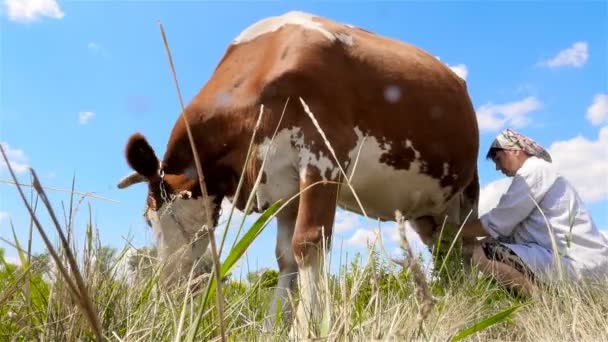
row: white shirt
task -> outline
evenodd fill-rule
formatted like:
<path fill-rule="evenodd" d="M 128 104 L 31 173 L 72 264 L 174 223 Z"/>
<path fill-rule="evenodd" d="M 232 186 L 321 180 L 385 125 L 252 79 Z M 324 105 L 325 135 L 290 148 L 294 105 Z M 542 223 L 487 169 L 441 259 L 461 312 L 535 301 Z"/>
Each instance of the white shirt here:
<path fill-rule="evenodd" d="M 575 189 L 564 177 L 559 174 L 553 165 L 540 158 L 529 157 L 514 176 L 512 183 L 495 208 L 480 218 L 482 226 L 493 237 L 504 243 L 519 256 L 539 279 L 546 282 L 559 279 L 560 272 L 554 263 L 552 237 L 548 228 L 547 221 L 550 226 L 554 236 L 564 277 L 577 280 L 583 277 L 608 277 L 608 240 L 600 233 Z"/>

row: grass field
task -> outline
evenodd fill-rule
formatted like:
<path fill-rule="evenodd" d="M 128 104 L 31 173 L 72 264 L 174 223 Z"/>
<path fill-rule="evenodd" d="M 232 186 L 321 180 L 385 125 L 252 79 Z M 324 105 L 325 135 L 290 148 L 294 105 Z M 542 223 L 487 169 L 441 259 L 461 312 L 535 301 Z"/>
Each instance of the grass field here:
<path fill-rule="evenodd" d="M 147 249 L 135 256 L 118 251 L 100 245 L 97 233 L 99 227 L 87 226 L 83 247 L 77 248 L 69 228 L 70 217 L 67 226 L 41 227 L 39 232 L 47 234 L 58 228 L 70 237 L 51 245 L 50 254 L 29 257 L 24 241 L 13 241 L 20 252 L 20 266 L 6 263 L 3 253 L 0 259 L 0 341 L 82 341 L 102 339 L 116 341 L 204 341 L 222 340 L 222 330 L 225 338 L 232 341 L 270 340 L 279 341 L 288 339 L 289 323 L 278 324 L 271 330 L 265 330 L 263 323 L 277 279 L 277 272 L 270 270 L 260 274 L 251 273 L 246 279 L 235 279 L 229 272 L 252 239 L 245 238 L 229 252 L 221 267 L 224 278 L 220 300 L 223 304 L 222 318 L 218 315 L 216 293 L 211 286 L 213 277 L 200 277 L 198 290 L 193 293 L 187 283 L 171 288 L 164 287 L 158 276 L 161 265 Z M 369 256 L 362 256 L 342 265 L 336 274 L 326 272 L 323 283 L 317 292 L 325 301 L 324 313 L 313 328 L 320 340 L 358 341 L 381 340 L 438 340 L 563 341 L 608 341 L 608 283 L 573 287 L 565 285 L 539 291 L 531 298 L 523 298 L 507 292 L 476 272 L 465 272 L 460 266 L 449 266 L 441 278 L 427 277 L 421 282 L 412 271 L 412 262 L 399 264 L 385 258 L 372 251 Z M 252 238 L 263 227 L 262 220 L 246 230 Z"/>

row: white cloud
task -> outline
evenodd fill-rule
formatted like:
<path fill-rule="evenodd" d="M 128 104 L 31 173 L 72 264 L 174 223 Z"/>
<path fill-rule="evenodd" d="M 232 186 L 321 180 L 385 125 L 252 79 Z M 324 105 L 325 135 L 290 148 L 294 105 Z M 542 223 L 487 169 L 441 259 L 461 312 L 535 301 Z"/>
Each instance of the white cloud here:
<path fill-rule="evenodd" d="M 540 64 L 547 67 L 552 68 L 565 67 L 563 66 L 581 67 L 585 65 L 588 59 L 588 44 L 585 42 L 575 42 L 572 46 L 557 53 L 554 57 L 544 61 Z"/>
<path fill-rule="evenodd" d="M 449 65 L 446 63 L 447 66 L 460 77 L 465 81 L 468 75 L 468 69 L 466 65 L 464 64 L 453 65 Z M 434 57 L 438 60 L 441 61 L 441 59 L 438 55 Z"/>
<path fill-rule="evenodd" d="M 12 21 L 24 23 L 33 22 L 45 17 L 56 19 L 63 19 L 64 14 L 56 0 L 5 0 L 4 5 L 9 18 Z"/>
<path fill-rule="evenodd" d="M 17 266 L 21 266 L 21 262 L 19 258 L 16 256 L 10 256 L 5 255 L 4 258 L 5 261 L 9 264 L 11 264 Z"/>
<path fill-rule="evenodd" d="M 406 232 L 406 237 L 411 248 L 415 256 L 422 256 L 425 260 L 429 261 L 431 257 L 429 249 L 422 241 L 408 220 L 405 224 Z M 404 256 L 404 252 L 400 246 L 400 235 L 397 224 L 393 223 L 392 225 L 383 229 L 383 232 L 386 237 L 385 239 L 396 245 L 392 250 L 390 255 L 394 258 L 401 258 Z"/>
<path fill-rule="evenodd" d="M 92 41 L 87 44 L 87 48 L 90 54 L 97 56 L 105 57 L 109 57 L 109 54 L 106 48 L 99 43 L 97 42 Z"/>
<path fill-rule="evenodd" d="M 587 110 L 586 117 L 593 125 L 598 125 L 603 123 L 608 122 L 608 93 L 603 94 L 599 94 L 595 96 L 593 102 Z"/>
<path fill-rule="evenodd" d="M 593 202 L 608 199 L 608 126 L 605 126 L 600 129 L 597 140 L 593 141 L 581 136 L 578 136 L 569 140 L 555 142 L 550 146 L 549 151 L 556 165 L 562 174 L 573 183 L 581 196 L 587 202 Z"/>
<path fill-rule="evenodd" d="M 400 241 L 400 235 L 397 224 L 395 223 L 389 227 L 384 228 L 384 232 L 386 232 L 390 241 L 397 243 L 401 242 Z M 406 237 L 411 245 L 415 241 L 422 243 L 418 235 L 415 231 L 411 224 L 407 220 L 405 223 L 406 233 Z"/>
<path fill-rule="evenodd" d="M 600 231 L 606 238 L 607 240 L 608 238 L 608 230 L 602 230 L 604 231 Z"/>
<path fill-rule="evenodd" d="M 459 64 L 452 66 L 448 65 L 450 69 L 454 72 L 460 77 L 464 80 L 466 80 L 468 75 L 468 69 L 466 65 L 464 64 Z"/>
<path fill-rule="evenodd" d="M 486 213 L 491 209 L 497 206 L 501 196 L 505 193 L 511 183 L 512 178 L 505 178 L 497 181 L 491 182 L 481 189 L 478 207 L 479 214 L 480 216 Z"/>
<path fill-rule="evenodd" d="M 337 233 L 342 233 L 350 231 L 362 225 L 360 220 L 364 218 L 357 214 L 340 209 L 338 209 L 336 213 L 334 226 L 333 231 Z"/>
<path fill-rule="evenodd" d="M 100 51 L 101 47 L 98 43 L 94 42 L 90 42 L 87 44 L 87 48 L 92 52 L 96 52 Z"/>
<path fill-rule="evenodd" d="M 379 244 L 380 241 L 377 235 L 378 231 L 378 227 L 374 228 L 368 226 L 367 228 L 360 228 L 355 231 L 350 238 L 346 239 L 344 243 L 348 246 L 359 247 L 366 247 L 370 244 Z M 397 244 L 400 242 L 400 234 L 396 222 L 392 222 L 381 227 L 380 230 L 383 239 L 382 243 L 386 246 Z M 427 249 L 416 232 L 409 222 L 406 221 L 405 225 L 406 229 L 406 237 L 415 254 L 424 253 Z"/>
<path fill-rule="evenodd" d="M 378 243 L 380 241 L 377 237 L 376 230 L 370 229 L 357 229 L 354 234 L 350 238 L 345 241 L 346 245 L 351 246 L 364 247 L 370 244 Z"/>
<path fill-rule="evenodd" d="M 528 118 L 528 114 L 540 108 L 542 104 L 536 97 L 531 96 L 521 100 L 507 103 L 499 104 L 488 103 L 483 105 L 477 109 L 477 114 L 480 130 L 485 131 L 497 131 L 507 126 L 511 126 L 515 128 L 520 128 L 529 124 L 531 120 Z"/>
<path fill-rule="evenodd" d="M 0 223 L 1 223 L 8 219 L 9 218 L 9 214 L 6 212 L 0 211 Z"/>
<path fill-rule="evenodd" d="M 131 271 L 129 263 L 130 259 L 138 253 L 137 249 L 133 247 L 129 247 L 124 253 L 120 259 L 113 265 L 113 272 L 116 276 L 116 278 L 121 279 L 128 283 L 131 283 L 136 280 L 136 272 Z M 93 263 L 97 260 L 93 257 Z"/>
<path fill-rule="evenodd" d="M 260 217 L 260 213 L 255 213 L 253 212 L 246 216 L 244 213 L 235 207 L 231 218 L 229 230 L 233 230 L 236 231 L 245 217 L 244 227 L 246 228 L 251 226 Z M 221 204 L 221 214 L 218 220 L 218 225 L 216 229 L 216 234 L 223 235 L 223 233 L 226 228 L 228 217 L 233 206 L 231 202 L 227 199 L 224 199 Z"/>
<path fill-rule="evenodd" d="M 7 157 L 12 168 L 15 173 L 21 173 L 27 171 L 28 167 L 27 162 L 27 158 L 23 150 L 18 149 L 14 149 L 9 146 L 7 142 L 1 142 L 2 147 L 7 155 Z M 0 162 L 0 171 L 8 170 L 7 166 L 3 158 Z"/>
<path fill-rule="evenodd" d="M 82 125 L 84 125 L 88 123 L 95 115 L 95 113 L 90 111 L 86 111 L 82 112 L 79 112 L 78 115 L 79 123 Z"/>

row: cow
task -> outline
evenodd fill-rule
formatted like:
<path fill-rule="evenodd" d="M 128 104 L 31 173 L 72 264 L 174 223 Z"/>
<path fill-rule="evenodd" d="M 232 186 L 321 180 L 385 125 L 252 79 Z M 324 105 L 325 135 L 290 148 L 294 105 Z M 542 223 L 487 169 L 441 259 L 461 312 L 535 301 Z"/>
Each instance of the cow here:
<path fill-rule="evenodd" d="M 172 129 L 163 159 L 159 160 L 144 135 L 135 132 L 128 140 L 125 151 L 127 164 L 135 171 L 119 183 L 121 189 L 138 182 L 146 182 L 148 186 L 146 217 L 155 232 L 161 257 L 165 259 L 187 244 L 186 250 L 169 269 L 175 273 L 187 274 L 192 265 L 206 250 L 209 238 L 199 231 L 209 217 L 217 225 L 222 200 L 229 199 L 238 209 L 246 211 L 246 200 L 253 190 L 255 199 L 252 211 L 259 212 L 280 200 L 289 201 L 277 215 L 276 255 L 280 276 L 269 312 L 272 320 L 279 304 L 284 315 L 291 315 L 288 297 L 299 286 L 300 297 L 292 328 L 293 335 L 303 337 L 313 333 L 308 324 L 321 309 L 314 287 L 319 283 L 322 260 L 330 245 L 335 213 L 338 207 L 376 219 L 391 221 L 397 209 L 408 219 L 426 244 L 432 244 L 444 219 L 458 226 L 469 213 L 475 216 L 479 189 L 476 166 L 479 146 L 478 123 L 465 81 L 434 56 L 410 44 L 308 13 L 289 12 L 256 22 L 242 32 L 230 44 L 207 82 L 187 105 Z M 203 197 L 186 123 L 190 126 L 208 195 Z M 245 175 L 238 200 L 234 198 L 241 175 Z M 208 215 L 202 207 L 206 204 L 212 208 Z M 251 157 L 246 159 L 251 145 Z"/>

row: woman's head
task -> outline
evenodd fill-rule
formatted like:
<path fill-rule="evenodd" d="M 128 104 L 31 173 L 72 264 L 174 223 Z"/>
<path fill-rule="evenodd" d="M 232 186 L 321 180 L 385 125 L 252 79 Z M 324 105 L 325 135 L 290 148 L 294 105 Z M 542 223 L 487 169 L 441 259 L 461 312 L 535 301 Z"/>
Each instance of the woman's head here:
<path fill-rule="evenodd" d="M 530 155 L 524 151 L 520 150 L 493 148 L 488 154 L 489 158 L 494 162 L 496 166 L 496 170 L 500 171 L 507 176 L 511 177 L 515 176 L 516 173 L 521 167 L 525 161 Z"/>
<path fill-rule="evenodd" d="M 494 140 L 486 156 L 487 159 L 491 159 L 496 165 L 496 169 L 511 177 L 516 173 L 528 157 L 533 156 L 546 160 L 548 162 L 552 161 L 550 154 L 542 147 L 533 140 L 510 129 L 504 129 Z"/>

